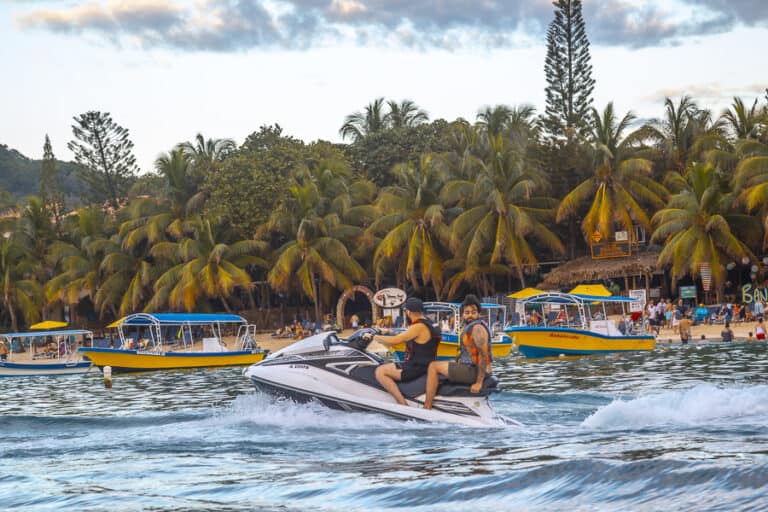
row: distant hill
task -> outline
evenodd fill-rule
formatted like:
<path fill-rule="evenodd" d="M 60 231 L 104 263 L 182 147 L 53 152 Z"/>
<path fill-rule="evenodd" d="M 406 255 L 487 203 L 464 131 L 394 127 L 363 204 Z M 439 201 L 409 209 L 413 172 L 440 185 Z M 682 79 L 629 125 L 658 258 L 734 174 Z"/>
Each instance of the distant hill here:
<path fill-rule="evenodd" d="M 37 195 L 39 191 L 41 166 L 42 161 L 28 158 L 16 150 L 0 143 L 0 189 L 9 192 L 14 199 L 20 200 L 30 195 Z M 66 199 L 69 207 L 80 202 L 81 191 L 83 186 L 76 175 L 76 164 L 69 162 L 57 161 L 57 167 Z"/>

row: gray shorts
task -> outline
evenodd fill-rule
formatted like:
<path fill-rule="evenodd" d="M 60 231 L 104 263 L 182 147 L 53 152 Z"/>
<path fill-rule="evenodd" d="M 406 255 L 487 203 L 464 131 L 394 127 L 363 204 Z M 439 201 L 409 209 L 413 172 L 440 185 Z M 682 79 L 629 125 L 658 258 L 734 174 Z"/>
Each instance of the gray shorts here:
<path fill-rule="evenodd" d="M 464 384 L 473 384 L 476 382 L 478 370 L 476 366 L 472 365 L 453 362 L 450 362 L 448 369 L 448 379 L 452 382 Z"/>

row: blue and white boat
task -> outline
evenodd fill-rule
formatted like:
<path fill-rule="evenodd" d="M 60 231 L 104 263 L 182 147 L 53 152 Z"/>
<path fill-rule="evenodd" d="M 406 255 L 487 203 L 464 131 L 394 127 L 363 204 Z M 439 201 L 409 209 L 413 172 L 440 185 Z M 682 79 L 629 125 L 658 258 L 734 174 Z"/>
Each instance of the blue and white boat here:
<path fill-rule="evenodd" d="M 69 330 L 58 330 L 23 332 L 0 334 L 0 343 L 4 343 L 7 350 L 7 359 L 0 359 L 0 377 L 83 374 L 91 371 L 92 363 L 78 354 L 76 349 L 80 346 L 93 346 L 93 333 L 87 330 L 67 329 Z"/>

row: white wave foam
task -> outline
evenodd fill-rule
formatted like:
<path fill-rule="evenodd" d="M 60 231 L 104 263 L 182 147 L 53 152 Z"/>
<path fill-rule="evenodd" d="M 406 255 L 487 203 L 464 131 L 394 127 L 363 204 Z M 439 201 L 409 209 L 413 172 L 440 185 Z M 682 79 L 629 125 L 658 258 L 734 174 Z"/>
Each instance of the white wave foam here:
<path fill-rule="evenodd" d="M 582 426 L 589 428 L 634 428 L 664 425 L 691 425 L 720 424 L 724 422 L 740 422 L 758 420 L 754 423 L 763 423 L 768 416 L 768 385 L 720 387 L 709 384 L 700 384 L 691 389 L 670 391 L 636 398 L 631 400 L 615 400 L 610 404 L 599 409 L 583 421 Z"/>
<path fill-rule="evenodd" d="M 405 422 L 382 415 L 358 412 L 346 412 L 331 409 L 317 402 L 304 403 L 300 404 L 288 399 L 276 399 L 266 394 L 257 392 L 251 394 L 238 396 L 230 405 L 215 410 L 212 420 L 219 424 L 237 424 L 248 423 L 264 426 L 301 429 L 306 428 L 327 428 L 336 430 L 341 428 L 358 429 L 380 429 L 385 428 L 402 429 Z M 409 428 L 418 428 L 424 425 L 414 422 L 408 422 Z"/>

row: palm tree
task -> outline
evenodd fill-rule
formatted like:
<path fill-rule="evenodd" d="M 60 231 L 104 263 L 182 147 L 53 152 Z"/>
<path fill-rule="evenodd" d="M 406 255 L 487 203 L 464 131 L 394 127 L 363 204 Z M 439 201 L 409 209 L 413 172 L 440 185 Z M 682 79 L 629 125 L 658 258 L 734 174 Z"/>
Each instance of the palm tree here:
<path fill-rule="evenodd" d="M 15 218 L 5 218 L 0 224 L 0 229 L 3 234 L 0 238 L 0 285 L 2 289 L 2 303 L 4 311 L 9 315 L 13 331 L 18 332 L 18 316 L 19 311 L 27 324 L 37 321 L 40 316 L 40 311 L 44 301 L 42 288 L 35 278 L 35 270 L 37 263 L 31 256 L 26 238 L 18 236 L 18 230 Z"/>
<path fill-rule="evenodd" d="M 488 147 L 479 172 L 474 179 L 453 180 L 446 185 L 441 195 L 447 205 L 454 205 L 466 201 L 466 208 L 451 224 L 451 247 L 456 258 L 462 261 L 465 270 L 473 270 L 469 274 L 488 271 L 507 273 L 511 270 L 516 271 L 518 279 L 524 284 L 524 272 L 539 263 L 530 241 L 534 239 L 544 246 L 556 252 L 563 252 L 563 245 L 554 233 L 546 226 L 545 221 L 551 217 L 554 204 L 551 199 L 536 194 L 544 188 L 544 177 L 525 157 L 525 152 L 500 135 L 487 139 Z M 454 294 L 463 277 L 453 280 L 449 294 Z"/>
<path fill-rule="evenodd" d="M 761 125 L 760 112 L 757 107 L 758 100 L 756 98 L 751 108 L 747 108 L 742 99 L 735 96 L 731 107 L 723 112 L 722 117 L 726 122 L 736 139 L 754 139 L 758 138 Z"/>
<path fill-rule="evenodd" d="M 734 178 L 735 190 L 740 193 L 739 199 L 746 207 L 747 211 L 751 212 L 758 211 L 763 224 L 763 233 L 762 250 L 768 249 L 768 145 L 754 140 L 744 140 L 737 143 L 736 150 L 739 160 Z"/>
<path fill-rule="evenodd" d="M 449 240 L 446 212 L 439 200 L 443 179 L 430 154 L 420 156 L 418 167 L 409 163 L 397 165 L 393 171 L 397 184 L 383 190 L 376 203 L 383 215 L 371 224 L 367 233 L 370 238 L 382 236 L 374 254 L 373 263 L 377 287 L 383 278 L 394 267 L 398 282 L 408 279 L 414 288 L 419 289 L 428 284 L 432 285 L 438 298 L 442 296 L 444 252 Z"/>
<path fill-rule="evenodd" d="M 709 267 L 715 287 L 719 291 L 724 283 L 726 274 L 725 263 L 745 257 L 755 258 L 747 246 L 737 235 L 737 231 L 748 234 L 759 229 L 753 217 L 739 213 L 733 208 L 735 196 L 727 187 L 727 181 L 713 166 L 706 164 L 696 164 L 688 171 L 685 188 L 671 197 L 667 207 L 654 214 L 653 223 L 656 227 L 651 240 L 664 246 L 657 261 L 660 266 L 670 267 L 673 284 L 686 275 L 694 277 L 700 276 L 702 268 Z"/>
<path fill-rule="evenodd" d="M 363 112 L 358 111 L 347 116 L 344 123 L 339 131 L 340 135 L 345 139 L 349 138 L 354 141 L 358 141 L 371 134 L 377 132 L 386 128 L 387 124 L 386 116 L 383 110 L 384 102 L 384 98 L 381 97 L 376 99 L 371 103 L 366 106 Z"/>
<path fill-rule="evenodd" d="M 582 223 L 583 234 L 587 240 L 592 233 L 598 232 L 604 237 L 611 238 L 617 225 L 632 234 L 637 223 L 650 231 L 650 219 L 641 203 L 647 203 L 656 208 L 662 208 L 667 194 L 667 190 L 652 179 L 652 163 L 649 159 L 636 156 L 638 139 L 643 133 L 635 132 L 624 138 L 623 134 L 635 118 L 630 111 L 619 121 L 614 112 L 612 102 L 606 106 L 602 114 L 592 107 L 591 136 L 595 158 L 593 176 L 579 184 L 563 198 L 557 211 L 557 223 L 576 213 L 583 204 L 592 203 Z"/>
<path fill-rule="evenodd" d="M 171 267 L 158 278 L 154 286 L 154 295 L 147 306 L 146 310 L 157 310 L 167 306 L 173 309 L 183 309 L 189 312 L 200 308 L 201 299 L 219 299 L 227 312 L 232 310 L 229 302 L 237 289 L 248 291 L 249 297 L 253 283 L 247 269 L 254 266 L 267 267 L 267 261 L 255 255 L 267 249 L 265 243 L 252 240 L 243 240 L 227 243 L 223 231 L 215 228 L 209 220 L 195 219 L 192 236 L 186 236 L 177 242 L 162 242 L 155 244 L 149 252 L 153 258 L 171 263 Z"/>
<path fill-rule="evenodd" d="M 477 113 L 477 125 L 491 137 L 495 137 L 502 133 L 507 126 L 511 119 L 514 111 L 507 105 L 497 105 L 493 107 L 488 106 Z"/>
<path fill-rule="evenodd" d="M 333 168 L 325 166 L 325 171 L 318 170 L 294 173 L 293 182 L 289 188 L 289 196 L 272 215 L 265 227 L 265 231 L 281 234 L 287 240 L 277 251 L 276 261 L 266 277 L 271 287 L 277 291 L 284 292 L 298 291 L 314 302 L 316 318 L 319 319 L 325 290 L 336 289 L 342 291 L 365 279 L 366 273 L 357 261 L 351 257 L 346 246 L 340 240 L 358 237 L 362 229 L 343 223 L 344 212 L 337 209 L 350 204 L 347 199 L 343 199 L 330 201 L 328 195 L 323 193 L 323 186 L 327 187 L 327 192 L 339 184 L 333 177 Z"/>
<path fill-rule="evenodd" d="M 195 171 L 194 176 L 197 180 L 202 180 L 206 174 L 214 171 L 217 164 L 231 155 L 236 149 L 236 145 L 234 141 L 228 138 L 216 139 L 205 139 L 202 134 L 198 133 L 195 138 L 194 143 L 189 141 L 179 144 L 176 149 L 180 151 L 189 158 Z M 194 184 L 199 186 L 199 182 Z"/>
<path fill-rule="evenodd" d="M 404 100 L 399 103 L 391 100 L 386 102 L 390 110 L 385 116 L 385 120 L 389 128 L 400 128 L 411 127 L 428 122 L 429 118 L 428 113 L 420 108 L 411 100 Z"/>

